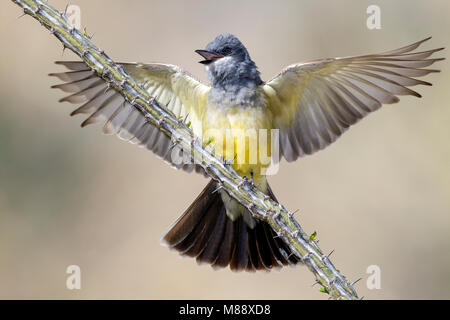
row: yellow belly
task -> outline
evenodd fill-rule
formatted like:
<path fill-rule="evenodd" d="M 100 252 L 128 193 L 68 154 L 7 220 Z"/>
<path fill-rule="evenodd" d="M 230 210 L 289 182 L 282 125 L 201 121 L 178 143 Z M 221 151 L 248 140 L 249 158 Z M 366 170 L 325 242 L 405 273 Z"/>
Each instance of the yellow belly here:
<path fill-rule="evenodd" d="M 241 176 L 245 176 L 253 179 L 256 185 L 263 180 L 265 182 L 263 169 L 270 165 L 271 149 L 271 134 L 272 122 L 270 114 L 264 106 L 260 106 L 243 108 L 238 106 L 220 107 L 209 105 L 206 109 L 202 121 L 202 135 L 204 144 L 213 146 L 217 155 L 222 156 L 226 159 L 233 162 L 232 166 Z"/>

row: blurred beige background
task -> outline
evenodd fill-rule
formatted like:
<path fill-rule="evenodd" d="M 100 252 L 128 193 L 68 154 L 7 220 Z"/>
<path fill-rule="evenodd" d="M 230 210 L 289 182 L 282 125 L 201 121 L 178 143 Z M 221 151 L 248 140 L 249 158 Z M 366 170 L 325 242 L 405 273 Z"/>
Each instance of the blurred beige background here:
<path fill-rule="evenodd" d="M 305 267 L 258 274 L 233 273 L 228 270 L 213 271 L 209 266 L 199 266 L 191 259 L 183 259 L 159 244 L 160 236 L 194 199 L 208 181 L 203 178 L 176 171 L 150 153 L 112 137 L 101 135 L 99 126 L 80 130 L 81 118 L 70 118 L 71 105 L 57 103 L 64 94 L 48 88 L 57 81 L 46 74 L 63 69 L 52 62 L 61 58 L 61 45 L 31 17 L 15 19 L 22 12 L 10 0 L 0 3 L 1 76 L 0 81 L 0 298 L 50 298 L 73 299 L 83 298 L 208 299 L 325 299 L 326 295 L 311 287 L 313 276 Z M 450 298 L 450 167 L 450 68 L 447 60 L 436 65 L 443 73 L 429 75 L 425 80 L 433 82 L 434 87 L 417 87 L 423 98 L 402 97 L 400 104 L 385 107 L 359 123 L 328 149 L 294 163 L 283 162 L 279 174 L 270 178 L 271 185 L 280 201 L 289 209 L 300 209 L 299 220 L 307 232 L 317 231 L 321 247 L 328 252 L 334 249 L 333 262 L 349 279 L 365 278 L 356 287 L 365 299 Z M 286 65 L 303 60 L 378 52 L 396 48 L 432 35 L 433 39 L 422 48 L 450 47 L 449 1 L 205 1 L 74 1 L 82 10 L 81 19 L 96 43 L 117 61 L 153 61 L 177 64 L 205 80 L 205 73 L 194 50 L 202 47 L 220 32 L 233 32 L 245 43 L 266 81 Z M 73 264 L 80 265 L 82 273 L 82 289 L 70 291 L 66 287 L 66 267 Z M 371 3 L 381 6 L 382 30 L 367 30 L 366 9 Z M 381 269 L 381 290 L 367 290 L 366 267 L 377 264 Z M 52 0 L 51 4 L 63 11 L 67 1 Z M 75 59 L 74 55 L 67 51 L 62 59 Z M 437 55 L 449 58 L 447 50 Z"/>

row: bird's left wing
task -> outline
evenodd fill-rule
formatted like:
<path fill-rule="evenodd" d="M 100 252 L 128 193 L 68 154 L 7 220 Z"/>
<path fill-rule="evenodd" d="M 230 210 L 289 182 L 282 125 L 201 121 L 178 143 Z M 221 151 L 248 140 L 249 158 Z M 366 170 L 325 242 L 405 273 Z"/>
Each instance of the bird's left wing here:
<path fill-rule="evenodd" d="M 274 119 L 273 127 L 280 129 L 280 157 L 284 156 L 287 161 L 293 161 L 302 156 L 313 153 L 324 148 L 336 140 L 346 129 L 371 112 L 377 110 L 383 104 L 395 103 L 399 101 L 398 95 L 410 95 L 421 97 L 418 93 L 407 87 L 419 84 L 432 85 L 427 82 L 414 79 L 440 70 L 424 69 L 440 59 L 427 59 L 430 55 L 444 48 L 420 52 L 410 53 L 429 38 L 413 44 L 391 51 L 378 54 L 350 57 L 326 59 L 302 63 L 289 66 L 277 76 L 263 86 L 264 91 L 269 100 L 269 107 Z"/>
<path fill-rule="evenodd" d="M 122 139 L 150 150 L 179 169 L 179 167 L 189 172 L 193 170 L 200 171 L 200 167 L 193 164 L 179 163 L 171 159 L 170 144 L 170 138 L 149 123 L 141 113 L 124 99 L 116 90 L 107 90 L 107 84 L 92 71 L 82 61 L 58 61 L 57 64 L 63 65 L 71 71 L 51 74 L 66 83 L 53 86 L 71 94 L 59 100 L 74 103 L 84 103 L 73 111 L 70 115 L 83 114 L 89 115 L 81 124 L 82 128 L 89 124 L 99 122 L 103 123 L 103 133 L 108 134 L 115 134 Z M 206 103 L 206 95 L 210 88 L 176 66 L 164 64 L 156 64 L 122 63 L 124 70 L 147 90 L 150 95 L 156 99 L 158 103 L 168 108 L 178 117 L 188 117 L 187 121 L 191 122 L 194 133 L 200 125 L 200 119 Z"/>

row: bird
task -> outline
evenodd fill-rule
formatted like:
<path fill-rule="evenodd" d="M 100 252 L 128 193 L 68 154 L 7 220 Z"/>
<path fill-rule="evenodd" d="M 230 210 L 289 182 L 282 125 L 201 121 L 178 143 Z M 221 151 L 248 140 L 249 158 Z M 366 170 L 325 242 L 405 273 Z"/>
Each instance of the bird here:
<path fill-rule="evenodd" d="M 351 126 L 383 105 L 397 103 L 400 95 L 422 96 L 409 87 L 432 84 L 416 78 L 440 71 L 426 67 L 445 58 L 428 58 L 444 48 L 421 51 L 415 50 L 431 37 L 397 49 L 375 54 L 322 59 L 289 65 L 269 81 L 262 80 L 258 69 L 245 46 L 235 35 L 225 33 L 219 35 L 203 49 L 195 50 L 203 59 L 199 62 L 205 66 L 209 83 L 202 82 L 178 66 L 159 63 L 120 63 L 126 73 L 141 84 L 148 93 L 180 119 L 184 119 L 204 145 L 211 145 L 214 152 L 228 160 L 237 173 L 248 179 L 271 199 L 277 200 L 267 181 L 266 170 L 272 162 L 283 158 L 290 162 L 323 149 L 333 143 Z M 235 200 L 212 179 L 195 200 L 171 226 L 161 239 L 162 243 L 184 256 L 195 258 L 199 264 L 208 264 L 215 268 L 229 268 L 233 271 L 271 270 L 302 263 L 290 247 L 272 229 L 267 222 L 255 219 L 250 212 Z M 113 134 L 124 140 L 152 151 L 176 168 L 206 174 L 197 163 L 174 161 L 171 149 L 171 138 L 160 131 L 146 119 L 144 115 L 115 90 L 109 90 L 104 80 L 81 61 L 56 61 L 69 70 L 50 74 L 64 82 L 51 87 L 70 93 L 59 101 L 80 104 L 70 115 L 88 114 L 81 126 L 101 122 L 104 134 Z M 251 130 L 268 132 L 264 143 L 257 140 L 257 147 L 269 149 L 271 161 L 248 161 L 250 151 L 248 143 L 231 134 L 232 143 L 210 133 L 217 130 L 221 135 L 226 130 L 239 132 Z M 279 144 L 278 154 L 272 154 L 272 144 Z M 272 143 L 274 129 L 278 133 Z"/>

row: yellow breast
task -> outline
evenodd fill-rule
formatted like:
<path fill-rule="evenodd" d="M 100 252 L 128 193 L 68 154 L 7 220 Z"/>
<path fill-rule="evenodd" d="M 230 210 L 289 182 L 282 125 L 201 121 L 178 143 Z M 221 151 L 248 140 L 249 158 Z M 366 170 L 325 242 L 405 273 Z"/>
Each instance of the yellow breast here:
<path fill-rule="evenodd" d="M 202 135 L 204 145 L 213 145 L 215 151 L 219 156 L 223 156 L 228 160 L 233 160 L 233 168 L 242 176 L 252 177 L 257 183 L 261 175 L 261 169 L 270 166 L 271 148 L 271 137 L 272 119 L 271 114 L 268 110 L 264 101 L 261 106 L 243 107 L 235 105 L 227 106 L 217 106 L 211 103 L 207 104 L 202 120 Z"/>

